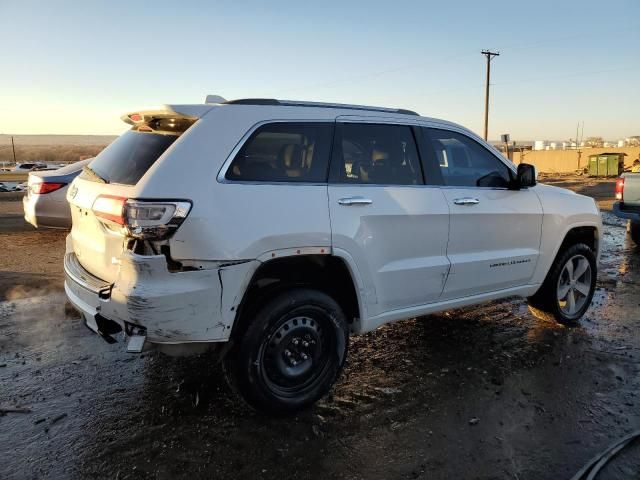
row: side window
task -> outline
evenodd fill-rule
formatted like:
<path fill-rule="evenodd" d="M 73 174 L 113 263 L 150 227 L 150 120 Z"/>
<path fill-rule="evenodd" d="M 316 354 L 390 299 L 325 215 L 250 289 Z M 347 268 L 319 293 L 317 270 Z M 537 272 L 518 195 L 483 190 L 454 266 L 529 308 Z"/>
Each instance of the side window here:
<path fill-rule="evenodd" d="M 423 184 L 422 172 L 413 133 L 411 127 L 398 125 L 361 124 L 351 123 L 337 123 L 336 138 L 332 171 L 332 182 L 341 183 L 400 185 L 416 185 Z"/>
<path fill-rule="evenodd" d="M 460 186 L 508 188 L 512 178 L 512 173 L 510 169 L 484 147 L 474 140 L 464 135 L 451 131 L 429 128 L 425 128 L 424 131 L 431 142 L 442 174 L 444 184 L 450 186 Z"/>
<path fill-rule="evenodd" d="M 258 128 L 241 148 L 228 169 L 225 176 L 227 180 L 277 182 L 302 182 L 325 183 L 327 179 L 328 166 L 333 127 L 333 123 L 273 123 Z"/>

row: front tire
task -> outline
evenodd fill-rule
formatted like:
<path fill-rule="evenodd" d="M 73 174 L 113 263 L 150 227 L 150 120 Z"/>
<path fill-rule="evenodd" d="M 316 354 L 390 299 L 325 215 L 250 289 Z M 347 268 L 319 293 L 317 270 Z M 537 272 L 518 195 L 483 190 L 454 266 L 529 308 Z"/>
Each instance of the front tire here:
<path fill-rule="evenodd" d="M 559 253 L 544 282 L 536 294 L 529 298 L 529 308 L 536 317 L 548 320 L 553 320 L 566 325 L 575 325 L 587 310 L 592 300 L 596 283 L 597 268 L 595 254 L 587 245 L 580 243 L 571 246 Z"/>
<path fill-rule="evenodd" d="M 258 410 L 273 414 L 289 414 L 309 406 L 327 393 L 337 378 L 346 360 L 348 345 L 348 329 L 345 316 L 338 304 L 329 296 L 320 291 L 303 288 L 293 288 L 250 310 L 247 326 L 236 345 L 225 359 L 225 371 L 229 382 L 241 395 L 248 404 Z"/>

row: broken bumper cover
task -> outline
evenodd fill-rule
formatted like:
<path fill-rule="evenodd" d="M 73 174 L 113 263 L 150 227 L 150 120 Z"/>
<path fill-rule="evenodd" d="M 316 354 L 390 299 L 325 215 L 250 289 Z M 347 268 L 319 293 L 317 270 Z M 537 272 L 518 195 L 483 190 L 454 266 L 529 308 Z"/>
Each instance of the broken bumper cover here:
<path fill-rule="evenodd" d="M 112 285 L 92 275 L 81 267 L 74 253 L 66 253 L 64 260 L 65 281 L 64 288 L 68 299 L 74 306 L 78 310 L 83 314 L 86 324 L 89 328 L 97 333 L 101 333 L 98 324 L 100 317 L 100 298 L 110 294 Z"/>
<path fill-rule="evenodd" d="M 84 315 L 87 326 L 103 336 L 110 323 L 115 321 L 126 333 L 136 328 L 146 330 L 146 340 L 152 343 L 177 344 L 195 342 L 219 342 L 228 341 L 237 308 L 253 268 L 253 261 L 222 268 L 172 273 L 168 271 L 165 256 L 143 256 L 127 253 L 121 257 L 118 277 L 112 285 L 92 275 L 83 268 L 73 252 L 67 252 L 64 263 L 65 275 L 65 291 L 70 302 Z"/>

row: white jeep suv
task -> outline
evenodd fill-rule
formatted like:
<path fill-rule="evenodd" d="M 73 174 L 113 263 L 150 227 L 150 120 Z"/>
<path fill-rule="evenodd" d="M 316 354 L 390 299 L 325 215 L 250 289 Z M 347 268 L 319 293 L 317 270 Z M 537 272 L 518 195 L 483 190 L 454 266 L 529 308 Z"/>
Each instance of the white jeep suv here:
<path fill-rule="evenodd" d="M 130 352 L 153 347 L 171 354 L 195 353 L 217 346 L 230 380 L 250 405 L 271 412 L 289 412 L 309 405 L 328 392 L 346 360 L 349 334 L 366 333 L 385 323 L 511 296 L 528 297 L 533 311 L 566 324 L 583 316 L 593 297 L 602 228 L 598 208 L 592 199 L 566 190 L 536 184 L 534 167 L 523 164 L 517 168 L 476 135 L 457 124 L 419 116 L 412 111 L 347 105 L 256 99 L 225 101 L 219 98 L 200 105 L 168 105 L 159 110 L 130 113 L 122 118 L 133 127 L 98 155 L 73 183 L 67 194 L 74 220 L 64 259 L 66 293 L 89 327 L 110 342 L 123 330 Z"/>

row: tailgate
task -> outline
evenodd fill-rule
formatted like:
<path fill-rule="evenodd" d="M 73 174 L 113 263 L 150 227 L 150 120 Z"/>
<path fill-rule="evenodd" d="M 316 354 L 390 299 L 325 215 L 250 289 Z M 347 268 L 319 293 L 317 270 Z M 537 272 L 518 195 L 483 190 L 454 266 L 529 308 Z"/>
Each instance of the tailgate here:
<path fill-rule="evenodd" d="M 134 186 L 104 184 L 80 178 L 76 178 L 68 191 L 67 198 L 70 204 L 73 224 L 71 231 L 71 237 L 74 251 L 79 262 L 87 271 L 99 278 L 112 283 L 116 280 L 118 272 L 118 260 L 125 248 L 126 239 L 120 232 L 112 231 L 101 222 L 92 211 L 93 204 L 99 195 L 109 195 L 127 197 L 131 196 Z"/>
<path fill-rule="evenodd" d="M 169 150 L 173 144 L 198 118 L 209 110 L 211 106 L 167 106 L 160 110 L 134 112 L 121 118 L 132 126 L 131 130 L 127 131 L 96 156 L 74 181 L 68 191 L 66 199 L 70 202 L 73 226 L 71 232 L 73 249 L 79 262 L 87 271 L 100 279 L 113 283 L 116 279 L 119 271 L 119 261 L 128 241 L 119 225 L 102 221 L 96 215 L 93 210 L 98 196 L 117 197 L 121 200 L 135 197 L 136 186 L 154 164 Z"/>

